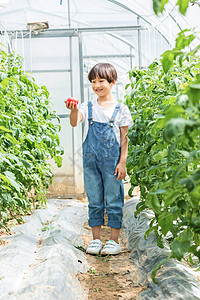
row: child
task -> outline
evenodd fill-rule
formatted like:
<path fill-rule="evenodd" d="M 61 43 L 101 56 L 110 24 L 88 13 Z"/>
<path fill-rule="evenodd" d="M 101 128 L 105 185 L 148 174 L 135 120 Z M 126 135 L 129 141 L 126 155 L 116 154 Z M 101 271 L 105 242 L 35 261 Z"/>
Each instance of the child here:
<path fill-rule="evenodd" d="M 89 72 L 88 77 L 93 90 L 97 96 L 97 99 L 82 103 L 78 109 L 77 104 L 66 104 L 66 107 L 71 110 L 70 117 L 70 123 L 74 128 L 79 123 L 86 120 L 85 125 L 83 143 L 83 161 L 85 189 L 88 197 L 89 205 L 89 217 L 88 224 L 92 229 L 93 239 L 87 248 L 86 253 L 107 255 L 108 254 L 116 254 L 120 253 L 121 249 L 118 239 L 122 225 L 124 198 L 124 190 L 122 180 L 126 175 L 126 161 L 128 149 L 128 127 L 132 126 L 133 122 L 127 106 L 119 103 L 114 99 L 111 90 L 115 84 L 117 79 L 117 73 L 115 68 L 111 64 L 105 63 L 98 63 Z M 102 251 L 102 244 L 100 236 L 101 227 L 104 223 L 104 212 L 106 208 L 108 219 L 108 224 L 111 228 L 111 234 L 110 239 L 105 245 Z"/>

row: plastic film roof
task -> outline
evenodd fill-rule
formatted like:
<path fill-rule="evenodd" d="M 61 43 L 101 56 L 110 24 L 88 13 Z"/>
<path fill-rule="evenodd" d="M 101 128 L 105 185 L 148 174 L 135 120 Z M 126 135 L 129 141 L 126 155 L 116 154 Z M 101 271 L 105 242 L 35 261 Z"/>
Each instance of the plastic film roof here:
<path fill-rule="evenodd" d="M 155 58 L 160 56 L 164 51 L 173 46 L 178 33 L 183 29 L 195 28 L 198 33 L 200 24 L 199 18 L 200 14 L 200 6 L 198 3 L 194 5 L 190 4 L 185 17 L 180 14 L 176 5 L 177 0 L 172 0 L 166 5 L 164 13 L 160 16 L 156 16 L 152 7 L 152 0 L 85 0 L 6 0 L 0 0 L 0 7 L 3 6 L 0 10 L 0 25 L 3 30 L 7 30 L 18 31 L 18 38 L 20 35 L 20 31 L 27 30 L 27 23 L 36 22 L 48 22 L 50 30 L 72 28 L 76 29 L 85 28 L 91 28 L 91 31 L 83 32 L 83 42 L 84 70 L 86 74 L 91 66 L 100 61 L 108 61 L 114 64 L 118 69 L 119 74 L 123 74 L 133 67 L 138 66 L 145 69 Z M 132 26 L 136 28 L 124 30 L 119 28 Z M 105 28 L 98 32 L 96 29 L 101 27 Z M 194 43 L 200 43 L 197 38 Z M 107 28 L 113 28 L 113 31 L 106 29 Z M 141 26 L 139 31 L 137 26 Z M 123 77 L 119 80 L 123 81 Z"/>
<path fill-rule="evenodd" d="M 152 0 L 124 0 L 122 1 L 108 0 L 46 0 L 42 1 L 38 0 L 0 0 L 0 8 L 4 7 L 0 11 L 0 18 L 1 24 L 6 24 L 6 29 L 26 29 L 26 23 L 31 22 L 49 20 L 50 28 L 67 27 L 86 27 L 109 26 L 120 26 L 141 24 L 146 28 L 153 27 L 159 32 L 172 44 L 177 33 L 182 29 L 195 27 L 200 25 L 200 6 L 197 4 L 189 6 L 186 16 L 182 16 L 178 11 L 176 4 L 177 0 L 171 0 L 166 7 L 165 11 L 162 16 L 157 17 L 153 11 L 152 6 Z"/>

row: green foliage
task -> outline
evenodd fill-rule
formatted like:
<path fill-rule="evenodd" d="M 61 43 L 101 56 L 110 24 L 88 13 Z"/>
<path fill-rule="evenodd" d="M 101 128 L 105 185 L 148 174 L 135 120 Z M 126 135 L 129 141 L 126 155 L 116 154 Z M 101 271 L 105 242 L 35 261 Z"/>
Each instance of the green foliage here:
<path fill-rule="evenodd" d="M 179 5 L 179 10 L 181 13 L 181 14 L 185 15 L 186 12 L 189 4 L 190 0 L 178 0 L 177 3 L 178 7 Z"/>
<path fill-rule="evenodd" d="M 153 0 L 153 9 L 156 15 L 160 14 L 158 13 L 163 13 L 163 11 L 165 6 L 168 2 L 168 0 Z M 193 5 L 195 2 L 194 0 L 178 0 L 176 4 L 179 8 L 180 13 L 184 15 L 185 15 L 188 8 L 190 1 Z"/>
<path fill-rule="evenodd" d="M 157 13 L 162 13 L 164 9 L 165 4 L 169 3 L 168 2 L 168 0 L 153 0 L 153 7 L 154 11 L 156 14 L 157 15 L 159 14 Z"/>
<path fill-rule="evenodd" d="M 14 53 L 7 55 L 4 51 L 0 51 L 0 58 L 1 63 L 0 74 L 0 227 L 4 226 L 9 219 L 25 213 L 31 209 L 31 202 L 35 199 L 42 204 L 46 203 L 45 193 L 52 179 L 53 174 L 51 165 L 46 161 L 53 158 L 60 167 L 62 161 L 60 154 L 62 154 L 62 149 L 59 145 L 58 131 L 60 130 L 60 124 L 53 125 L 51 120 L 54 116 L 49 99 L 49 93 L 45 86 L 38 87 L 32 78 L 27 74 L 22 71 L 21 58 Z"/>
<path fill-rule="evenodd" d="M 193 39 L 193 35 L 186 36 L 187 31 L 183 31 L 178 36 L 175 49 L 163 53 L 161 61 L 154 61 L 147 70 L 131 70 L 129 74 L 131 85 L 131 94 L 126 96 L 126 102 L 132 113 L 134 124 L 129 133 L 129 153 L 127 161 L 127 169 L 131 182 L 130 197 L 134 186 L 140 186 L 141 200 L 137 207 L 136 215 L 144 209 L 150 209 L 154 211 L 155 217 L 152 221 L 146 236 L 153 230 L 158 238 L 158 246 L 163 246 L 162 241 L 164 237 L 168 240 L 171 251 L 170 257 L 174 257 L 180 260 L 184 257 L 186 252 L 200 259 L 200 251 L 198 247 L 200 243 L 200 58 L 197 54 L 197 48 L 189 52 L 182 51 Z M 155 280 L 156 271 L 161 265 L 154 266 L 153 280 Z"/>
<path fill-rule="evenodd" d="M 177 56 L 178 58 L 179 56 L 179 61 L 180 67 L 182 64 L 183 55 L 182 51 L 185 47 L 189 46 L 192 41 L 193 41 L 195 37 L 193 34 L 189 34 L 188 36 L 184 35 L 190 31 L 187 29 L 182 31 L 178 34 L 178 36 L 176 40 L 176 44 L 174 49 L 165 51 L 162 55 L 162 60 L 161 60 L 163 68 L 165 73 L 167 73 L 173 64 L 173 63 Z"/>

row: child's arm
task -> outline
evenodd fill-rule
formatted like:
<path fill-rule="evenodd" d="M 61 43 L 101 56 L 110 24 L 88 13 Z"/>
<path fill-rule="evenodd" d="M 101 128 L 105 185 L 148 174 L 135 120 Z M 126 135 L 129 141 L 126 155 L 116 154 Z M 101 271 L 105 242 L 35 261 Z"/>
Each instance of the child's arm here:
<path fill-rule="evenodd" d="M 83 117 L 82 113 L 78 111 L 80 110 L 79 109 L 77 105 L 78 104 L 71 103 L 67 103 L 66 101 L 66 107 L 71 110 L 70 115 L 70 123 L 72 127 L 75 127 L 82 121 Z"/>
<path fill-rule="evenodd" d="M 121 150 L 120 159 L 118 164 L 115 170 L 115 175 L 118 175 L 117 180 L 124 179 L 126 175 L 126 162 L 128 151 L 128 136 L 127 138 L 128 130 L 128 126 L 123 126 L 121 127 L 120 128 L 120 134 L 121 146 Z"/>

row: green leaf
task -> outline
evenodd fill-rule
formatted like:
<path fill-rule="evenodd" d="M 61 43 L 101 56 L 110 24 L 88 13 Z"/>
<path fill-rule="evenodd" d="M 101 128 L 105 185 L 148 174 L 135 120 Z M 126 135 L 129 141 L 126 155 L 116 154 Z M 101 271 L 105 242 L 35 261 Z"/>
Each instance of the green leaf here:
<path fill-rule="evenodd" d="M 195 187 L 192 191 L 190 195 L 191 195 L 191 199 L 190 200 L 193 208 L 195 208 L 199 206 L 200 204 L 200 185 L 199 185 Z"/>
<path fill-rule="evenodd" d="M 178 7 L 179 5 L 179 10 L 181 14 L 185 15 L 186 12 L 188 8 L 190 0 L 178 0 L 177 3 Z"/>
<path fill-rule="evenodd" d="M 159 130 L 163 128 L 164 128 L 165 125 L 167 121 L 164 117 L 162 118 L 157 119 L 157 120 L 153 126 L 151 130 L 151 134 L 154 136 L 156 136 Z"/>
<path fill-rule="evenodd" d="M 1 212 L 1 214 L 0 212 L 1 216 L 3 219 L 4 220 L 7 222 L 8 218 L 8 213 L 4 212 Z"/>
<path fill-rule="evenodd" d="M 171 67 L 173 63 L 174 57 L 175 59 L 175 55 L 172 51 L 168 50 L 167 51 L 166 50 L 162 56 L 163 58 L 161 60 L 164 72 L 167 73 Z"/>
<path fill-rule="evenodd" d="M 4 138 L 8 140 L 14 144 L 18 144 L 19 143 L 17 139 L 14 139 L 16 138 L 10 135 L 11 134 L 6 133 L 4 136 Z"/>
<path fill-rule="evenodd" d="M 174 255 L 179 261 L 183 258 L 185 253 L 189 250 L 190 246 L 190 241 L 184 241 L 174 240 L 170 245 L 171 250 L 172 250 Z"/>
<path fill-rule="evenodd" d="M 167 211 L 168 212 L 164 212 L 158 216 L 158 221 L 159 227 L 160 225 L 162 229 L 162 233 L 165 235 L 169 232 L 167 231 L 171 231 L 171 226 L 173 225 L 174 215 L 171 213 Z"/>
<path fill-rule="evenodd" d="M 192 105 L 197 106 L 199 105 L 200 101 L 200 83 L 193 83 L 195 84 L 191 84 L 189 87 L 188 95 L 189 97 L 189 101 L 190 101 Z"/>
<path fill-rule="evenodd" d="M 192 180 L 193 179 L 188 178 L 184 178 L 180 180 L 179 183 L 181 185 L 186 185 L 186 187 L 189 193 L 190 192 L 194 189 L 194 184 Z"/>
<path fill-rule="evenodd" d="M 15 177 L 14 174 L 8 171 L 7 170 L 4 174 L 0 174 L 0 179 L 1 179 L 5 182 L 11 184 L 18 192 L 20 189 L 20 185 L 15 181 Z"/>
<path fill-rule="evenodd" d="M 6 89 L 8 86 L 10 81 L 8 77 L 4 78 L 6 79 L 2 79 L 4 80 L 0 82 L 1 86 L 2 84 L 3 89 Z"/>
<path fill-rule="evenodd" d="M 181 54 L 179 58 L 179 63 L 181 68 L 183 65 L 182 61 L 183 63 L 184 54 Z"/>
<path fill-rule="evenodd" d="M 162 13 L 164 9 L 165 4 L 168 3 L 168 0 L 153 0 L 153 9 L 156 15 L 158 15 L 158 13 Z"/>
<path fill-rule="evenodd" d="M 127 84 L 125 87 L 125 90 L 128 89 L 128 88 L 130 85 L 131 84 Z"/>
<path fill-rule="evenodd" d="M 48 136 L 46 136 L 43 138 L 43 142 L 49 147 L 53 146 L 52 145 L 52 139 Z"/>
<path fill-rule="evenodd" d="M 175 48 L 180 50 L 185 48 L 185 47 L 190 45 L 190 44 L 195 38 L 196 37 L 192 34 L 188 35 L 190 36 L 184 36 L 186 35 L 184 33 L 189 30 L 183 30 L 185 31 L 181 31 L 178 35 L 177 39 L 176 40 L 176 44 Z M 183 0 L 182 2 L 184 2 Z M 182 57 L 181 55 L 180 57 Z"/>
<path fill-rule="evenodd" d="M 167 157 L 168 155 L 168 150 L 166 149 L 162 149 L 164 150 L 160 151 L 153 156 L 153 159 L 156 161 L 158 161 L 162 159 L 163 158 Z"/>
<path fill-rule="evenodd" d="M 157 197 L 157 195 L 151 194 L 151 196 L 148 202 L 149 207 L 153 209 L 153 211 L 157 214 L 159 214 L 161 210 L 161 206 L 159 201 Z"/>
<path fill-rule="evenodd" d="M 47 86 L 41 86 L 41 89 L 43 89 L 44 93 L 48 99 L 49 96 L 49 93 L 46 87 Z"/>
<path fill-rule="evenodd" d="M 163 248 L 164 248 L 163 239 L 162 240 L 162 235 L 159 235 L 156 241 L 158 246 L 158 247 Z"/>
<path fill-rule="evenodd" d="M 61 167 L 62 165 L 62 157 L 60 156 L 56 156 L 55 155 L 54 160 L 58 167 Z"/>
<path fill-rule="evenodd" d="M 193 235 L 194 235 L 191 229 L 189 228 L 186 229 L 182 232 L 181 233 L 178 238 L 179 241 L 188 241 L 186 242 L 190 241 L 190 243 L 193 239 Z"/>
<path fill-rule="evenodd" d="M 28 161 L 21 158 L 20 159 L 20 160 L 25 167 L 25 168 L 30 169 L 32 168 L 32 166 Z"/>
<path fill-rule="evenodd" d="M 31 86 L 32 85 L 31 81 L 26 77 L 28 76 L 21 75 L 20 78 L 20 80 L 28 86 Z"/>
<path fill-rule="evenodd" d="M 167 196 L 165 198 L 164 203 L 165 207 L 167 207 L 171 205 L 175 200 L 176 202 L 176 200 L 179 196 L 180 195 L 175 192 L 171 192 L 173 193 L 167 194 Z"/>
<path fill-rule="evenodd" d="M 4 131 L 5 132 L 11 132 L 13 131 L 3 126 L 0 126 L 0 130 Z"/>
<path fill-rule="evenodd" d="M 20 191 L 20 184 L 16 181 L 16 177 L 15 176 L 12 172 L 8 171 L 5 171 L 4 173 L 6 177 L 9 181 L 11 185 L 15 187 L 17 191 Z"/>
<path fill-rule="evenodd" d="M 195 181 L 199 181 L 200 179 L 200 170 L 199 170 L 192 175 L 192 179 Z"/>
<path fill-rule="evenodd" d="M 187 120 L 182 118 L 173 118 L 168 122 L 164 131 L 164 137 L 166 141 L 167 141 L 176 136 L 180 133 L 182 133 L 184 129 L 185 125 L 193 126 L 194 124 L 195 123 L 191 120 Z"/>
<path fill-rule="evenodd" d="M 190 152 L 182 150 L 177 149 L 177 153 L 178 152 L 185 157 L 188 158 L 190 157 Z"/>
<path fill-rule="evenodd" d="M 185 109 L 182 106 L 175 104 L 174 105 L 170 105 L 170 107 L 167 111 L 166 109 L 166 114 L 165 119 L 168 121 L 173 118 L 180 117 L 180 116 L 184 116 L 186 113 Z"/>
<path fill-rule="evenodd" d="M 154 195 L 166 193 L 166 190 L 164 189 L 157 189 L 159 190 L 152 191 L 149 193 Z"/>

